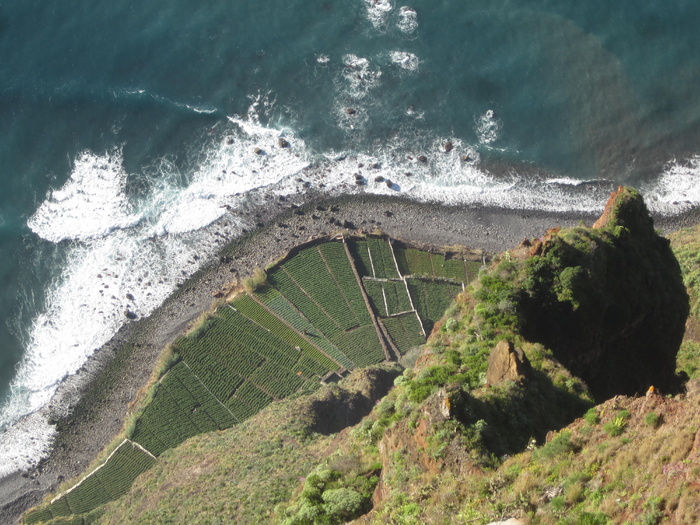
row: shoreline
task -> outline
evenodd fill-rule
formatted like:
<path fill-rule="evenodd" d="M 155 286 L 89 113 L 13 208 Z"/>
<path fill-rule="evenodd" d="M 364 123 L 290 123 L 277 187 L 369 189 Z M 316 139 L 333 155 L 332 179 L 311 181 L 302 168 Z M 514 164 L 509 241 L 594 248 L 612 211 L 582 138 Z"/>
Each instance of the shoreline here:
<path fill-rule="evenodd" d="M 130 404 L 141 387 L 147 382 L 164 346 L 181 334 L 188 324 L 209 308 L 214 300 L 214 294 L 233 281 L 245 279 L 256 267 L 264 267 L 283 256 L 293 247 L 310 239 L 346 230 L 371 232 L 376 227 L 393 238 L 427 246 L 463 245 L 469 248 L 495 253 L 514 247 L 524 239 L 543 235 L 547 229 L 557 226 L 575 226 L 582 220 L 590 225 L 597 217 L 596 213 L 554 212 L 473 206 L 463 207 L 412 201 L 402 197 L 359 194 L 331 198 L 306 195 L 306 204 L 296 205 L 294 196 L 260 210 L 256 216 L 264 225 L 224 245 L 218 256 L 199 270 L 168 297 L 150 316 L 124 325 L 111 340 L 92 355 L 78 373 L 65 379 L 49 404 L 39 412 L 58 422 L 59 431 L 49 456 L 28 472 L 14 472 L 0 480 L 0 522 L 13 524 L 26 509 L 37 504 L 61 482 L 78 476 L 122 428 Z M 700 222 L 700 209 L 695 209 L 677 216 L 654 217 L 656 228 L 665 234 Z"/>

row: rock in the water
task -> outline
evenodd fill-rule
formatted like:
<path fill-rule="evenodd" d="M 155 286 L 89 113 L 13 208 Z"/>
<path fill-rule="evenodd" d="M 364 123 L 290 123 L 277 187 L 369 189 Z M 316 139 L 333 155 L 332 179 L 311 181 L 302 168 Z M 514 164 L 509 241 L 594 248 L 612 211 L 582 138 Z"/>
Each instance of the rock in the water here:
<path fill-rule="evenodd" d="M 138 315 L 130 310 L 126 309 L 128 310 L 125 310 L 125 316 L 127 319 L 134 320 L 138 318 Z"/>
<path fill-rule="evenodd" d="M 508 381 L 519 381 L 524 379 L 530 369 L 530 363 L 521 348 L 514 348 L 513 344 L 505 340 L 501 340 L 491 352 L 488 361 L 488 366 L 486 380 L 488 385 L 496 385 Z"/>
<path fill-rule="evenodd" d="M 278 140 L 278 146 L 281 148 L 286 148 L 290 147 L 290 144 L 287 140 L 282 137 L 281 136 Z"/>

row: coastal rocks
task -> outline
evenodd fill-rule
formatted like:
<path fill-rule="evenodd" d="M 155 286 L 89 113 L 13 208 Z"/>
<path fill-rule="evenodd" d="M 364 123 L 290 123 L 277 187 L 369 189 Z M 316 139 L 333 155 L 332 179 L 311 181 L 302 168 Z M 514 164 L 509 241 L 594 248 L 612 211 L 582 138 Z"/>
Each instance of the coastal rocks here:
<path fill-rule="evenodd" d="M 511 342 L 502 339 L 491 352 L 488 361 L 488 367 L 486 377 L 486 384 L 493 386 L 508 381 L 520 381 L 524 379 L 531 368 L 528 360 L 521 348 L 515 348 Z"/>
<path fill-rule="evenodd" d="M 128 309 L 124 312 L 125 317 L 130 320 L 134 320 L 138 318 L 138 315 L 132 311 Z"/>

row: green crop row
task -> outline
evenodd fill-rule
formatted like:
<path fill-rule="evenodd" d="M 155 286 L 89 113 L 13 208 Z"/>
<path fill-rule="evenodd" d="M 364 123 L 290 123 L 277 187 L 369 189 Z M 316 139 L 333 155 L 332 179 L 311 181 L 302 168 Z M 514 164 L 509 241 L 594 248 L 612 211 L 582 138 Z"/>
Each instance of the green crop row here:
<path fill-rule="evenodd" d="M 412 310 L 410 300 L 403 281 L 376 281 L 369 279 L 365 279 L 363 283 L 371 303 L 378 315 L 385 317 Z"/>
<path fill-rule="evenodd" d="M 256 413 L 269 404 L 272 400 L 270 396 L 248 380 L 236 391 L 235 398 L 240 401 L 251 407 Z"/>
<path fill-rule="evenodd" d="M 396 247 L 395 250 L 397 261 L 402 275 L 445 278 L 460 282 L 468 282 L 476 276 L 470 273 L 470 268 L 474 263 L 466 261 L 459 257 L 451 258 L 447 258 L 442 254 L 435 254 L 411 248 L 400 247 Z M 477 263 L 477 271 L 481 263 Z"/>
<path fill-rule="evenodd" d="M 301 251 L 294 257 L 283 263 L 283 267 L 289 274 L 313 299 L 344 331 L 361 324 L 350 303 L 330 272 L 317 247 L 315 246 Z"/>
<path fill-rule="evenodd" d="M 332 338 L 332 342 L 359 366 L 363 367 L 378 363 L 385 359 L 385 355 L 377 335 L 374 325 L 365 325 L 349 331 L 338 334 Z"/>
<path fill-rule="evenodd" d="M 372 321 L 363 298 L 360 286 L 354 273 L 344 247 L 341 242 L 329 242 L 323 244 L 318 247 L 335 281 L 341 289 L 344 295 L 354 312 L 360 324 L 368 324 Z"/>
<path fill-rule="evenodd" d="M 273 361 L 290 369 L 299 358 L 299 352 L 291 345 L 285 342 L 275 334 L 252 321 L 240 313 L 228 307 L 222 307 L 217 311 L 217 315 L 224 319 L 226 324 L 222 327 L 233 341 L 258 353 L 266 359 Z"/>
<path fill-rule="evenodd" d="M 389 243 L 385 240 L 380 238 L 368 237 L 367 243 L 371 256 L 377 278 L 398 278 L 399 276 Z"/>
<path fill-rule="evenodd" d="M 305 317 L 319 330 L 327 337 L 331 337 L 336 334 L 342 331 L 338 324 L 299 288 L 293 281 L 284 271 L 283 269 L 279 267 L 268 273 L 268 281 L 291 303 L 302 312 Z"/>
<path fill-rule="evenodd" d="M 177 445 L 188 438 L 201 433 L 228 427 L 235 423 L 235 419 L 221 410 L 221 406 L 205 388 L 196 388 L 197 381 L 194 377 L 183 381 L 179 378 L 193 375 L 185 363 L 181 361 L 161 381 L 152 399 L 136 422 L 132 439 L 155 455 L 159 455 L 164 451 Z"/>
<path fill-rule="evenodd" d="M 46 507 L 31 513 L 25 518 L 25 523 L 36 523 L 66 516 L 84 514 L 110 501 L 118 498 L 126 493 L 136 478 L 142 473 L 151 468 L 155 460 L 148 454 L 132 443 L 125 441 L 115 451 L 103 466 L 88 476 L 70 491 Z M 83 518 L 76 517 L 80 524 Z"/>
<path fill-rule="evenodd" d="M 268 362 L 259 368 L 248 379 L 275 398 L 280 399 L 288 396 L 297 391 L 308 378 L 303 376 L 303 371 L 299 370 L 299 374 L 293 373 L 271 362 Z"/>
<path fill-rule="evenodd" d="M 313 365 L 314 369 L 318 368 L 322 369 L 321 376 L 328 371 L 337 369 L 338 365 L 312 345 L 296 331 L 277 317 L 256 301 L 247 295 L 242 295 L 233 302 L 232 304 L 238 311 L 265 328 L 269 330 L 282 340 L 291 345 L 300 348 L 305 356 L 317 362 L 317 366 Z"/>
<path fill-rule="evenodd" d="M 348 241 L 348 245 L 355 264 L 355 266 L 360 276 L 375 277 L 375 273 L 373 270 L 373 265 L 370 258 L 368 245 L 366 240 L 362 239 L 352 239 Z"/>
<path fill-rule="evenodd" d="M 450 305 L 458 293 L 462 291 L 462 286 L 457 284 L 443 281 L 429 281 L 417 279 L 408 279 L 407 281 L 410 293 L 414 304 L 420 316 L 426 331 L 429 334 L 435 322 L 442 318 L 446 310 Z"/>
<path fill-rule="evenodd" d="M 381 320 L 392 340 L 399 350 L 402 355 L 412 348 L 419 346 L 425 343 L 425 338 L 421 331 L 421 326 L 415 313 L 411 312 L 392 317 Z"/>
<path fill-rule="evenodd" d="M 269 299 L 265 302 L 266 306 L 273 311 L 297 330 L 308 337 L 320 348 L 333 359 L 339 362 L 347 369 L 352 369 L 356 366 L 326 338 L 321 331 L 313 325 L 282 295 L 277 292 L 275 296 L 271 295 Z"/>
<path fill-rule="evenodd" d="M 378 316 L 388 316 L 386 305 L 383 294 L 383 283 L 380 281 L 366 279 L 362 281 L 369 299 L 370 303 Z"/>

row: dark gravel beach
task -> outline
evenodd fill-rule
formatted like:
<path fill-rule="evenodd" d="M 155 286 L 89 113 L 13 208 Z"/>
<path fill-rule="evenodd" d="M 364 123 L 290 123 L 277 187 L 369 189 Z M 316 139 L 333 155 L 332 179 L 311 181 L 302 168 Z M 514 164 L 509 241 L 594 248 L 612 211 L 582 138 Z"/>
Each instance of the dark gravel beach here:
<path fill-rule="evenodd" d="M 291 201 L 281 202 L 263 212 L 257 220 L 264 225 L 227 245 L 217 259 L 190 278 L 150 316 L 125 325 L 112 340 L 101 348 L 77 374 L 66 379 L 49 406 L 44 409 L 47 416 L 58 422 L 59 433 L 52 454 L 31 472 L 16 473 L 0 480 L 0 523 L 15 523 L 23 511 L 36 504 L 62 481 L 79 475 L 102 449 L 122 428 L 130 403 L 140 388 L 147 382 L 162 349 L 186 328 L 188 324 L 211 306 L 214 294 L 236 279 L 243 279 L 257 267 L 263 267 L 285 255 L 292 247 L 310 239 L 347 230 L 351 232 L 380 230 L 394 238 L 425 246 L 461 245 L 494 253 L 513 247 L 526 238 L 541 236 L 549 227 L 577 225 L 581 220 L 591 225 L 596 216 L 577 213 L 555 213 L 476 207 L 446 207 L 442 205 L 410 202 L 404 199 L 362 195 L 314 201 L 297 208 Z M 656 219 L 657 228 L 665 233 L 700 222 L 697 209 L 684 215 Z"/>

